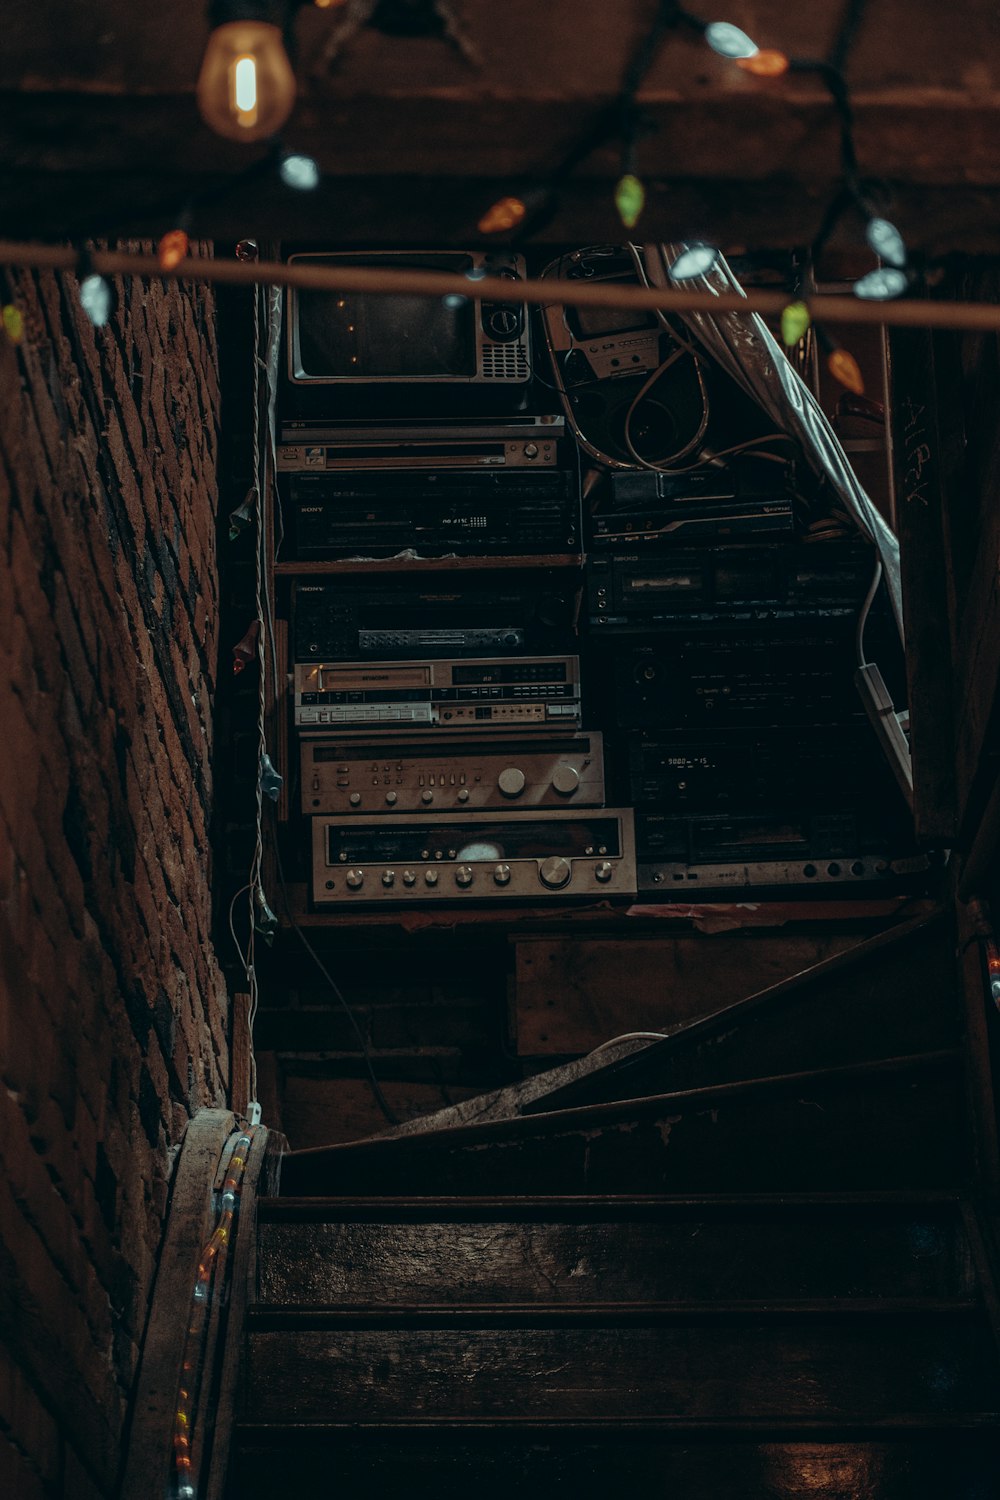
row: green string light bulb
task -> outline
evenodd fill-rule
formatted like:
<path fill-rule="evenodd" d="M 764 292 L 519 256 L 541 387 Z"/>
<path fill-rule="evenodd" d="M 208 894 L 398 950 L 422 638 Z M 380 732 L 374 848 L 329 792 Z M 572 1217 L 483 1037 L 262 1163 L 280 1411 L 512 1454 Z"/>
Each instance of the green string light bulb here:
<path fill-rule="evenodd" d="M 798 300 L 786 305 L 781 314 L 781 336 L 786 347 L 792 347 L 800 341 L 810 327 L 811 317 L 808 305 L 804 301 Z"/>
<path fill-rule="evenodd" d="M 615 188 L 614 199 L 616 209 L 625 228 L 631 230 L 636 226 L 644 208 L 646 196 L 643 184 L 635 174 L 629 172 L 622 175 Z"/>

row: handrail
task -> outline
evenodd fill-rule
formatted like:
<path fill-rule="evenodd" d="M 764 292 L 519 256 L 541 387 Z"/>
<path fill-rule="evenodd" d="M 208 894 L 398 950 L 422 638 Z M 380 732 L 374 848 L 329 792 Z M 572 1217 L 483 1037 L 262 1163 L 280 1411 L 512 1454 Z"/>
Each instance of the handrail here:
<path fill-rule="evenodd" d="M 174 1179 L 142 1349 L 120 1491 L 121 1500 L 148 1500 L 149 1493 L 166 1494 L 173 1500 L 201 1500 L 210 1493 L 222 1496 L 249 1276 L 252 1265 L 258 1187 L 273 1191 L 270 1164 L 284 1140 L 260 1126 L 245 1129 L 231 1110 L 199 1110 L 186 1127 Z"/>

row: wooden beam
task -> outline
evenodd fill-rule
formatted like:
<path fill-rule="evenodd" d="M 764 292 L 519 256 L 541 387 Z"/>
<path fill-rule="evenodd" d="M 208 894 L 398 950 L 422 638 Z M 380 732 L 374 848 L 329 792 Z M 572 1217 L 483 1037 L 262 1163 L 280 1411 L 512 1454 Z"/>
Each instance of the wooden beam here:
<path fill-rule="evenodd" d="M 438 297 L 448 294 L 469 295 L 470 284 L 464 276 L 429 271 L 376 269 L 353 266 L 327 267 L 187 257 L 167 276 L 236 285 L 266 284 L 291 287 L 391 295 L 410 294 Z M 748 293 L 714 293 L 688 289 L 683 284 L 664 289 L 606 283 L 597 285 L 554 278 L 550 280 L 525 280 L 518 285 L 518 299 L 530 304 L 720 313 L 779 315 L 788 302 L 787 293 L 752 290 Z M 815 320 L 832 323 L 1000 331 L 1000 304 L 916 301 L 872 302 L 852 297 L 818 295 L 806 299 Z M 79 265 L 78 253 L 68 247 L 2 241 L 0 245 L 0 265 L 71 270 Z M 105 275 L 164 276 L 156 256 L 138 253 L 100 250 L 90 255 L 90 268 Z M 475 283 L 477 298 L 510 299 L 510 282 L 488 275 Z"/>

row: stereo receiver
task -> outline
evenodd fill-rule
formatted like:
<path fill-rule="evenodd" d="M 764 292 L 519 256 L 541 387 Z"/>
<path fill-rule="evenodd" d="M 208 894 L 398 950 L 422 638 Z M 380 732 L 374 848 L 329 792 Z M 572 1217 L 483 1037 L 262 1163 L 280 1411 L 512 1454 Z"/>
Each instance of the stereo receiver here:
<path fill-rule="evenodd" d="M 287 480 L 287 498 L 293 517 L 296 554 L 301 558 L 389 557 L 409 550 L 423 557 L 454 555 L 486 556 L 576 552 L 580 547 L 580 501 L 576 473 L 553 468 L 529 472 L 518 470 L 481 473 L 428 471 L 376 473 L 292 474 Z"/>
<path fill-rule="evenodd" d="M 636 890 L 632 813 L 630 809 L 562 810 L 531 813 L 484 812 L 467 816 L 431 814 L 420 817 L 383 817 L 372 823 L 326 817 L 312 818 L 312 900 L 317 907 L 490 901 L 545 901 L 633 896 Z"/>
<path fill-rule="evenodd" d="M 451 731 L 490 731 L 531 728 L 578 728 L 581 715 L 578 658 L 573 656 L 479 659 L 459 661 L 419 660 L 298 664 L 294 670 L 294 719 L 298 729 L 336 729 L 341 732 L 433 728 Z"/>
<path fill-rule="evenodd" d="M 507 574 L 497 583 L 484 573 L 478 579 L 456 583 L 444 578 L 427 578 L 420 587 L 401 580 L 396 588 L 386 581 L 377 584 L 296 582 L 293 595 L 293 640 L 295 661 L 354 660 L 371 658 L 491 656 L 559 652 L 571 645 L 576 623 L 577 589 L 558 570 L 542 569 L 528 579 Z"/>
<path fill-rule="evenodd" d="M 438 735 L 423 741 L 360 744 L 304 737 L 301 742 L 301 803 L 303 813 L 363 814 L 492 809 L 505 807 L 602 806 L 604 801 L 603 746 L 599 733 L 566 738 L 491 740 L 487 746 L 464 742 L 441 744 Z"/>
<path fill-rule="evenodd" d="M 664 814 L 748 812 L 761 808 L 853 809 L 877 828 L 903 833 L 911 820 L 866 717 L 857 710 L 852 718 L 833 725 L 743 729 L 734 727 L 714 732 L 712 726 L 700 732 L 636 733 L 628 735 L 629 800 L 638 807 L 655 805 Z"/>

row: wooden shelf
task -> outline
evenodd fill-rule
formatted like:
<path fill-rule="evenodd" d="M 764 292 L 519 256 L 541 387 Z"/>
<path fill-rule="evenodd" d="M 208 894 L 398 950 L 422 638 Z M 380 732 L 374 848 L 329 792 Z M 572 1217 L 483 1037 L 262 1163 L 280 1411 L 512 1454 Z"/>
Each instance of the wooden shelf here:
<path fill-rule="evenodd" d="M 403 558 L 277 562 L 273 570 L 276 577 L 317 576 L 339 576 L 365 574 L 435 573 L 439 572 L 562 569 L 579 569 L 583 563 L 583 554 L 546 554 L 528 556 L 466 557 L 451 557 L 435 559 Z"/>
<path fill-rule="evenodd" d="M 643 928 L 655 930 L 684 921 L 704 931 L 785 926 L 792 922 L 817 923 L 873 921 L 884 922 L 937 910 L 937 902 L 900 895 L 868 899 L 811 900 L 678 903 L 583 901 L 576 905 L 473 907 L 413 907 L 376 910 L 353 909 L 335 912 L 310 911 L 305 883 L 288 884 L 289 905 L 296 924 L 304 928 L 338 930 L 366 928 L 393 929 L 408 933 L 483 928 L 501 932 L 508 928 L 516 936 L 583 926 L 588 932 Z M 281 926 L 291 928 L 287 916 L 282 912 Z"/>

